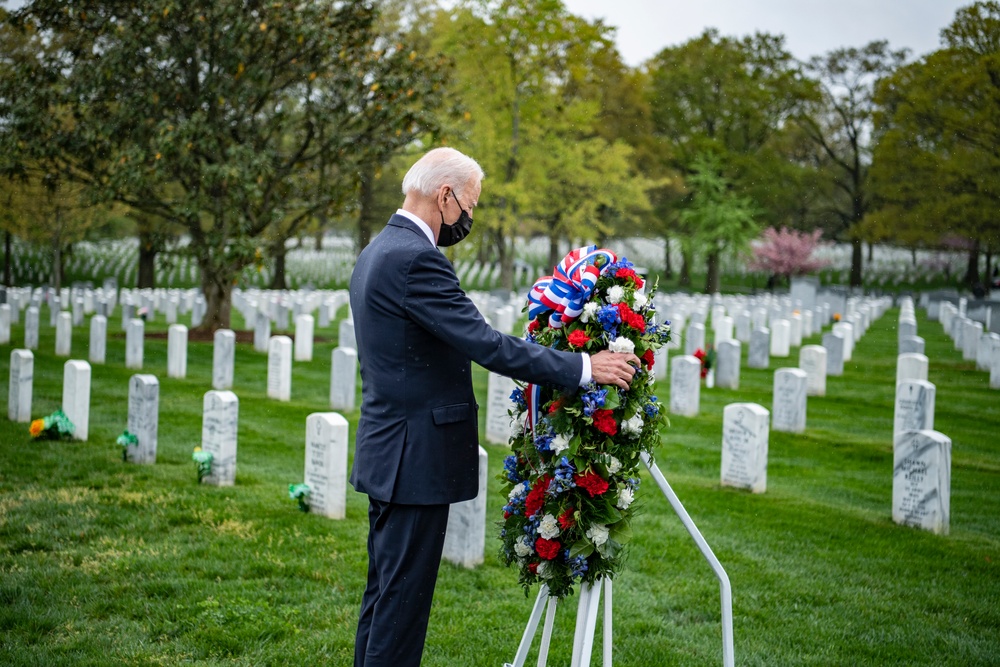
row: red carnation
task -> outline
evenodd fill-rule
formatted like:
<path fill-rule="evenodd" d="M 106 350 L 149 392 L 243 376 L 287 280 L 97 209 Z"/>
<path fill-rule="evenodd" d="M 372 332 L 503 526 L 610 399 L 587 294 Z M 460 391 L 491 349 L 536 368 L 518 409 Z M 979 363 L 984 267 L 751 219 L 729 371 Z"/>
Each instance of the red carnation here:
<path fill-rule="evenodd" d="M 574 517 L 575 508 L 569 507 L 558 517 L 558 522 L 562 530 L 567 530 L 576 524 Z"/>
<path fill-rule="evenodd" d="M 613 436 L 617 433 L 618 427 L 613 416 L 612 410 L 602 409 L 594 410 L 592 417 L 594 427 L 605 434 Z"/>
<path fill-rule="evenodd" d="M 551 414 L 555 412 L 563 406 L 565 399 L 562 395 L 561 397 L 552 402 L 548 409 L 548 413 Z"/>
<path fill-rule="evenodd" d="M 537 319 L 530 322 L 527 327 L 528 332 L 534 332 L 540 328 L 540 324 Z"/>
<path fill-rule="evenodd" d="M 539 538 L 535 544 L 536 551 L 540 557 L 546 560 L 554 560 L 558 555 L 562 545 L 557 540 L 548 540 L 544 538 Z"/>
<path fill-rule="evenodd" d="M 644 282 L 640 276 L 631 268 L 623 267 L 617 270 L 615 274 L 617 278 L 624 279 L 631 279 L 636 288 L 643 288 Z"/>
<path fill-rule="evenodd" d="M 568 341 L 571 346 L 578 347 L 582 347 L 591 340 L 585 331 L 578 329 L 571 332 L 568 336 Z"/>
<path fill-rule="evenodd" d="M 531 562 L 533 563 L 529 563 L 527 567 L 532 574 L 537 574 L 537 570 L 539 563 L 535 562 Z"/>
<path fill-rule="evenodd" d="M 578 487 L 583 488 L 592 497 L 601 495 L 607 491 L 609 487 L 608 482 L 592 470 L 583 475 L 578 474 L 574 476 L 574 480 Z"/>
<path fill-rule="evenodd" d="M 654 365 L 655 355 L 652 349 L 647 349 L 641 358 L 646 363 L 647 369 L 651 369 Z"/>
<path fill-rule="evenodd" d="M 626 302 L 623 301 L 616 304 L 620 317 L 623 322 L 627 322 L 634 314 L 634 312 Z"/>
<path fill-rule="evenodd" d="M 552 478 L 548 475 L 545 475 L 538 479 L 532 489 L 525 498 L 525 517 L 531 517 L 541 509 L 544 503 L 544 496 L 547 489 Z"/>
<path fill-rule="evenodd" d="M 641 332 L 645 331 L 646 322 L 643 316 L 637 313 L 633 313 L 627 322 L 629 326 Z"/>

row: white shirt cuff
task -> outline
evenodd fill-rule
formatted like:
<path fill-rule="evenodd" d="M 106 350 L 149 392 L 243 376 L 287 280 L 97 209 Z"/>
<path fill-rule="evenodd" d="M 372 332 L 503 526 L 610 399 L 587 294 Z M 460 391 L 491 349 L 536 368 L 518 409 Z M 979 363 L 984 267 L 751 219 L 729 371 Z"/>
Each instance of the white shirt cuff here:
<path fill-rule="evenodd" d="M 589 354 L 582 354 L 583 360 L 582 373 L 580 382 L 580 386 L 583 386 L 592 381 L 592 366 L 591 359 Z"/>

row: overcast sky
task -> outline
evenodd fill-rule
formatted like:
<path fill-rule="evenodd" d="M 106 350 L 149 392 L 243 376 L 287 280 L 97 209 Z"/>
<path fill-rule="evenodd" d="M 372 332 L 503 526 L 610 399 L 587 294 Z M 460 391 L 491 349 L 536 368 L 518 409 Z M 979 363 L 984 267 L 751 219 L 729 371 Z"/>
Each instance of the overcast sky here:
<path fill-rule="evenodd" d="M 840 47 L 861 47 L 873 40 L 887 39 L 893 49 L 910 48 L 912 59 L 937 49 L 940 44 L 940 30 L 952 21 L 958 8 L 972 4 L 971 0 L 622 0 L 563 0 L 571 13 L 590 19 L 603 18 L 607 24 L 617 27 L 616 42 L 626 64 L 637 66 L 667 46 L 676 46 L 702 33 L 705 28 L 715 27 L 725 36 L 746 36 L 758 31 L 785 35 L 788 50 L 801 61 Z"/>

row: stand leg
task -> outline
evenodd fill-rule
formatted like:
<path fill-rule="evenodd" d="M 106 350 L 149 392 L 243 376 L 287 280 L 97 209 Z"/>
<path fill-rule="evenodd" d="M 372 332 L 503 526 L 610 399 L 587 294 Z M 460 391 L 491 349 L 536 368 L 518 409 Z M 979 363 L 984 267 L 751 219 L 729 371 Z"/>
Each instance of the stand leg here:
<path fill-rule="evenodd" d="M 509 663 L 504 667 L 524 667 L 529 650 L 548 597 L 548 586 L 542 585 L 535 603 L 527 626 L 523 635 L 513 663 Z"/>
<path fill-rule="evenodd" d="M 688 531 L 720 582 L 722 617 L 723 651 L 723 661 L 724 667 L 734 667 L 734 646 L 732 612 L 731 585 L 727 574 L 722 566 L 674 492 L 656 465 L 652 463 L 649 457 L 645 452 L 641 456 L 645 465 Z"/>
<path fill-rule="evenodd" d="M 546 667 L 547 658 L 549 650 L 558 598 L 550 597 L 548 600 L 548 604 L 542 638 L 538 656 L 537 667 Z"/>
<path fill-rule="evenodd" d="M 604 622 L 603 645 L 603 667 L 612 667 L 612 611 L 613 607 L 612 600 L 612 578 L 605 578 Z"/>
<path fill-rule="evenodd" d="M 578 635 L 580 630 L 581 612 L 585 614 L 585 625 L 580 642 L 575 641 L 574 644 L 580 646 L 579 654 L 575 649 L 571 663 L 571 667 L 590 667 L 594 638 L 596 629 L 598 609 L 599 609 L 602 582 L 598 581 L 595 586 L 591 587 L 588 592 L 588 599 L 586 603 L 586 608 L 578 611 L 577 626 Z"/>
<path fill-rule="evenodd" d="M 588 612 L 592 587 L 588 584 L 581 584 L 576 619 L 571 667 L 579 667 L 579 656 L 582 651 L 583 646 L 587 612 Z"/>

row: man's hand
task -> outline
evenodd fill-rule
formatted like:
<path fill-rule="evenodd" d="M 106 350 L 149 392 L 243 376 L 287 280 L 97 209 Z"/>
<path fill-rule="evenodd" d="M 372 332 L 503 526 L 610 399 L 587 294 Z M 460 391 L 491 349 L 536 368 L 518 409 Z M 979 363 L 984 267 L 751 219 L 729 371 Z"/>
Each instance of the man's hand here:
<path fill-rule="evenodd" d="M 605 350 L 591 356 L 592 379 L 599 384 L 613 384 L 623 389 L 628 389 L 641 362 L 635 354 L 627 353 L 618 353 Z"/>

